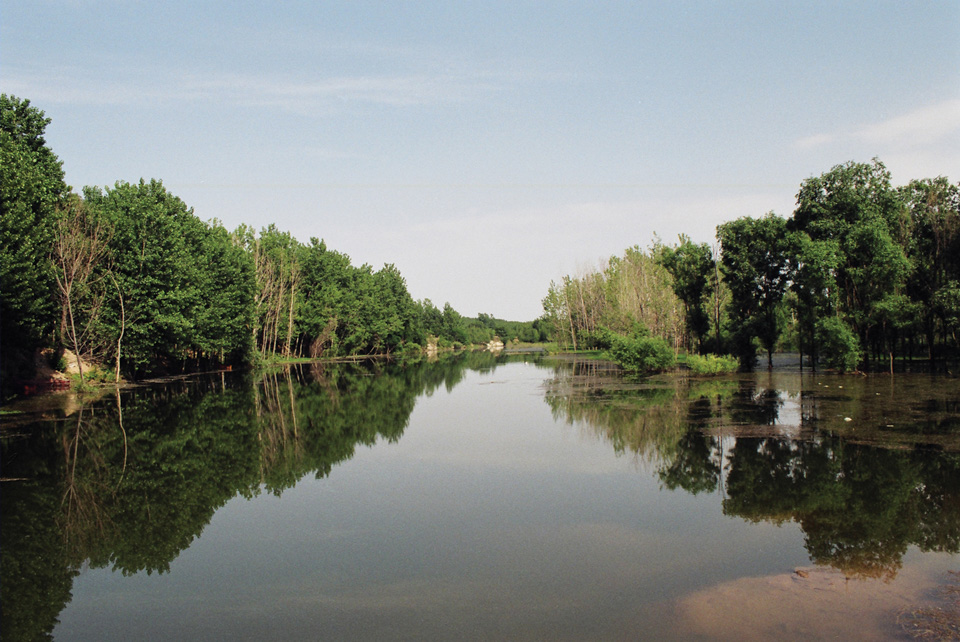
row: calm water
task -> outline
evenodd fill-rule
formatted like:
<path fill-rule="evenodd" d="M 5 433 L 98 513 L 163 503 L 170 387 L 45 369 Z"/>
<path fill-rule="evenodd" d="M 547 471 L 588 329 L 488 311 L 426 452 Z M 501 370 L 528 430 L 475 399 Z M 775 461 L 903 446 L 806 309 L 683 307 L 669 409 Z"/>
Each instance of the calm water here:
<path fill-rule="evenodd" d="M 216 375 L 134 388 L 87 405 L 47 408 L 48 420 L 6 424 L 3 442 L 2 543 L 3 639 L 125 640 L 138 639 L 768 639 L 773 636 L 891 638 L 921 624 L 960 568 L 960 386 L 955 378 L 922 376 L 835 377 L 774 371 L 699 381 L 672 376 L 631 382 L 603 363 L 499 358 L 479 353 L 434 364 L 295 368 L 290 373 Z"/>

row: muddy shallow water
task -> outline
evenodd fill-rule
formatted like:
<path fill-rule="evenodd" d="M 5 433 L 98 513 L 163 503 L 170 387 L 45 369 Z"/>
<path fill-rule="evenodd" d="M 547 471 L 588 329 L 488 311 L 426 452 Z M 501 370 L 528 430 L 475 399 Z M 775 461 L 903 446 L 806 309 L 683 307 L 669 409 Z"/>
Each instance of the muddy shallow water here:
<path fill-rule="evenodd" d="M 307 366 L 260 375 L 222 374 L 132 388 L 19 425 L 3 438 L 3 474 L 2 503 L 4 639 L 32 639 L 46 630 L 61 639 L 380 639 L 636 639 L 903 638 L 938 599 L 960 565 L 960 452 L 955 425 L 960 394 L 956 379 L 926 375 L 842 377 L 779 371 L 705 379 L 665 376 L 630 381 L 605 362 L 470 355 L 433 364 Z"/>

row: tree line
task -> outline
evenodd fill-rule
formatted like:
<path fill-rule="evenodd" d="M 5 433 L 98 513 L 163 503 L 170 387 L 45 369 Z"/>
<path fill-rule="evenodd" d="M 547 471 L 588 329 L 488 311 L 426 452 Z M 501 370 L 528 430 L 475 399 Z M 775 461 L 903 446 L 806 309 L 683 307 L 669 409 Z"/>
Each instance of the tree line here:
<path fill-rule="evenodd" d="M 753 366 L 758 351 L 766 354 L 769 365 L 776 349 L 797 350 L 812 363 L 847 371 L 865 367 L 892 366 L 896 358 L 926 358 L 931 363 L 960 357 L 960 186 L 943 177 L 914 180 L 901 187 L 893 186 L 889 171 L 877 158 L 868 163 L 849 162 L 801 182 L 795 211 L 789 219 L 770 213 L 760 217 L 742 217 L 717 226 L 717 245 L 695 243 L 685 236 L 669 247 L 656 238 L 649 251 L 634 247 L 596 271 L 552 283 L 542 305 L 560 343 L 576 348 L 607 347 L 611 333 L 621 336 L 640 329 L 678 351 L 732 353 L 746 366 Z"/>
<path fill-rule="evenodd" d="M 258 232 L 245 224 L 230 232 L 218 221 L 205 222 L 158 180 L 116 183 L 112 188 L 87 187 L 76 193 L 65 183 L 62 164 L 43 138 L 50 119 L 28 101 L 2 94 L 0 104 L 0 230 L 4 239 L 0 251 L 0 366 L 4 382 L 31 377 L 39 347 L 61 347 L 108 365 L 117 378 L 247 363 L 258 358 L 418 353 L 429 340 L 447 346 L 487 342 L 497 335 L 505 339 L 540 340 L 541 332 L 531 324 L 510 323 L 484 314 L 475 319 L 464 318 L 447 303 L 441 311 L 430 300 L 415 301 L 395 265 L 353 267 L 348 256 L 331 249 L 315 237 L 305 244 L 271 224 Z"/>

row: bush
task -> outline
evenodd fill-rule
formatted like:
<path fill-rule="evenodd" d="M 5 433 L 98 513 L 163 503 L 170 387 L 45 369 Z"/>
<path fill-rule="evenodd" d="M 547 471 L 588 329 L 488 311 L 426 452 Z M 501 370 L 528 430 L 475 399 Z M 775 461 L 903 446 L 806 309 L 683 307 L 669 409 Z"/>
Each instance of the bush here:
<path fill-rule="evenodd" d="M 829 367 L 844 372 L 855 370 L 862 359 L 862 353 L 858 339 L 849 326 L 836 316 L 819 320 L 816 325 L 816 333 L 819 345 L 820 357 Z"/>
<path fill-rule="evenodd" d="M 410 342 L 403 345 L 400 351 L 401 356 L 407 357 L 408 356 L 415 356 L 419 355 L 423 352 L 423 348 L 418 343 L 414 342 Z"/>
<path fill-rule="evenodd" d="M 612 342 L 617 335 L 613 333 L 605 327 L 601 327 L 593 332 L 586 332 L 581 335 L 580 340 L 580 348 L 586 350 L 604 350 L 612 348 Z"/>
<path fill-rule="evenodd" d="M 697 375 L 713 375 L 737 371 L 740 362 L 734 357 L 729 355 L 721 355 L 709 354 L 703 356 L 692 354 L 687 357 L 686 362 L 691 371 Z"/>
<path fill-rule="evenodd" d="M 665 370 L 673 366 L 675 362 L 674 354 L 668 343 L 662 339 L 648 336 L 633 336 L 629 337 L 613 335 L 609 352 L 612 358 L 616 362 L 625 370 L 633 372 L 657 372 Z"/>

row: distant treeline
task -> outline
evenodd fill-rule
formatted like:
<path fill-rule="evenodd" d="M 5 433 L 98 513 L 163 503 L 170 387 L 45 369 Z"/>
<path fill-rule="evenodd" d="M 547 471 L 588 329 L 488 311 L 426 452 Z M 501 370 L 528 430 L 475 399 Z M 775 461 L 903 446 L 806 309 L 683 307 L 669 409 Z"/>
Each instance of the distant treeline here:
<path fill-rule="evenodd" d="M 892 367 L 895 357 L 925 358 L 933 361 L 960 357 L 960 186 L 943 177 L 911 181 L 907 186 L 894 187 L 886 167 L 876 159 L 869 163 L 850 162 L 801 183 L 795 211 L 788 220 L 771 213 L 759 218 L 744 217 L 717 226 L 717 245 L 698 244 L 683 236 L 671 247 L 656 239 L 649 251 L 634 247 L 593 273 L 564 277 L 560 283 L 552 283 L 543 304 L 559 342 L 577 348 L 609 343 L 611 335 L 647 333 L 678 350 L 735 354 L 749 367 L 761 350 L 769 357 L 778 349 L 798 350 L 820 364 L 846 371 L 872 364 Z"/>
<path fill-rule="evenodd" d="M 243 364 L 262 356 L 311 357 L 421 352 L 429 341 L 444 346 L 489 342 L 494 337 L 537 342 L 546 335 L 537 324 L 506 322 L 485 314 L 476 319 L 464 318 L 447 303 L 441 311 L 428 300 L 414 301 L 396 267 L 388 264 L 379 270 L 351 265 L 349 258 L 314 238 L 306 245 L 271 224 L 258 233 L 247 225 L 230 232 L 218 221 L 203 222 L 159 181 L 119 182 L 112 188 L 85 187 L 79 195 L 65 184 L 61 162 L 43 139 L 49 119 L 27 101 L 5 95 L 0 96 L 0 293 L 0 368 L 3 381 L 31 377 L 39 347 L 68 348 L 127 376 L 175 372 L 224 364 Z"/>

